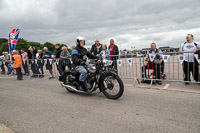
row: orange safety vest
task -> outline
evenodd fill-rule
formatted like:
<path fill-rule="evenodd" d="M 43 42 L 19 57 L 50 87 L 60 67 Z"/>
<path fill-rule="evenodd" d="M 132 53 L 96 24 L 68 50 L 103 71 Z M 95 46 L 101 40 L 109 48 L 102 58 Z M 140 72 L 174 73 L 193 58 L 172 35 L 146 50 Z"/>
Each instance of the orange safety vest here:
<path fill-rule="evenodd" d="M 14 60 L 13 63 L 12 67 L 15 68 L 23 67 L 22 66 L 22 60 L 20 55 L 13 55 Z"/>

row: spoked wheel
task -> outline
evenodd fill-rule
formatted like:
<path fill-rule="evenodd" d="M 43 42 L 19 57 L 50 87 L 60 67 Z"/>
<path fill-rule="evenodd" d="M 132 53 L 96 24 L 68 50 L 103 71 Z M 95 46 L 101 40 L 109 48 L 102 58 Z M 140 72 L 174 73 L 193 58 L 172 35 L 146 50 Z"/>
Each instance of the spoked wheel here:
<path fill-rule="evenodd" d="M 113 99 L 117 99 L 121 97 L 124 91 L 124 86 L 122 81 L 119 76 L 115 75 L 107 75 L 103 80 L 101 84 L 100 85 L 102 89 L 103 94 L 108 98 Z"/>

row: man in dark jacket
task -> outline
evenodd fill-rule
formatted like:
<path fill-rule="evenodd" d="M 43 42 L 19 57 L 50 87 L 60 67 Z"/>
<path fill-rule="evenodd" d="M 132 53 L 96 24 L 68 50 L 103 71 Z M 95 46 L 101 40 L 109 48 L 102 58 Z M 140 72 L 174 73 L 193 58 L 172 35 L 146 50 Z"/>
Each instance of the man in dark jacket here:
<path fill-rule="evenodd" d="M 61 55 L 62 50 L 59 45 L 60 44 L 56 44 L 55 47 L 56 51 L 54 57 L 55 58 L 57 59 L 60 58 L 60 53 Z M 59 70 L 60 76 L 62 74 L 61 71 L 61 62 L 60 59 L 58 64 L 56 64 L 57 68 L 58 72 Z"/>
<path fill-rule="evenodd" d="M 155 70 L 153 71 L 153 75 L 155 75 L 156 79 L 158 79 L 157 83 L 160 85 L 162 85 L 161 78 L 161 64 L 164 63 L 163 60 L 162 55 L 162 51 L 156 48 L 156 44 L 155 43 L 151 43 L 151 48 L 147 55 L 146 54 L 145 61 L 148 62 L 145 66 L 142 67 L 143 77 L 143 78 L 147 78 L 146 75 L 146 69 L 151 69 Z M 149 54 L 151 54 L 155 55 L 154 60 L 152 61 L 149 59 L 151 58 Z"/>
<path fill-rule="evenodd" d="M 36 77 L 34 78 L 38 77 L 37 64 L 36 64 L 34 59 L 36 59 L 37 50 L 36 52 L 35 47 L 31 46 L 30 45 L 28 53 L 29 65 L 31 62 L 31 68 L 33 75 L 30 77 Z"/>
<path fill-rule="evenodd" d="M 77 46 L 72 50 L 72 57 L 73 65 L 75 66 L 75 70 L 80 73 L 79 81 L 79 85 L 80 85 L 79 89 L 83 91 L 88 88 L 90 88 L 86 81 L 87 72 L 88 71 L 84 68 L 87 67 L 86 63 L 86 59 L 84 59 L 85 57 L 86 56 L 92 59 L 98 58 L 98 57 L 94 55 L 89 52 L 88 52 L 86 48 L 84 48 L 85 42 L 85 38 L 80 36 L 78 38 L 77 36 L 76 42 Z"/>
<path fill-rule="evenodd" d="M 102 44 L 100 44 L 98 39 L 97 38 L 94 45 L 93 43 L 91 50 L 89 51 L 95 55 L 99 54 L 101 52 L 102 48 Z"/>
<path fill-rule="evenodd" d="M 117 69 L 117 60 L 119 57 L 119 53 L 118 46 L 114 44 L 114 40 L 112 39 L 110 40 L 110 44 L 109 48 L 111 60 L 113 61 L 113 64 L 112 64 L 114 67 L 116 71 Z"/>

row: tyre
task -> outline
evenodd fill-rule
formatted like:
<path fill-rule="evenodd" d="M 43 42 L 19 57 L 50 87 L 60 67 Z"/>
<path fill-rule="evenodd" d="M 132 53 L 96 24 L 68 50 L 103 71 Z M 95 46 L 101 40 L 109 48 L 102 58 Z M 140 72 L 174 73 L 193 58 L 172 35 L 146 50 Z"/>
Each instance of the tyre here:
<path fill-rule="evenodd" d="M 123 94 L 124 90 L 124 86 L 122 81 L 119 76 L 112 74 L 107 74 L 105 78 L 101 80 L 100 87 L 102 92 L 107 98 L 112 99 L 116 99 L 120 98 Z"/>

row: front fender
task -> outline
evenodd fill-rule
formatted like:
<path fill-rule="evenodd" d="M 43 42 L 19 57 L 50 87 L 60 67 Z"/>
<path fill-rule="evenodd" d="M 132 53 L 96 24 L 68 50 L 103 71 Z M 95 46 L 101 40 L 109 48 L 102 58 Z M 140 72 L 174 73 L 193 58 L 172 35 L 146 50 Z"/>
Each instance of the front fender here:
<path fill-rule="evenodd" d="M 118 74 L 112 71 L 107 72 L 103 73 L 106 75 L 104 76 L 118 76 Z M 99 79 L 99 80 L 98 84 L 103 84 L 103 74 L 102 74 Z M 101 91 L 102 88 L 99 87 L 100 91 Z M 100 86 L 101 85 L 99 85 L 99 86 Z"/>
<path fill-rule="evenodd" d="M 111 71 L 107 72 L 106 72 L 100 75 L 100 79 L 101 79 L 105 76 L 117 76 L 119 75 L 115 72 Z"/>
<path fill-rule="evenodd" d="M 108 76 L 118 76 L 118 74 L 117 73 L 113 71 L 108 71 L 110 72 L 105 72 L 105 75 Z"/>

